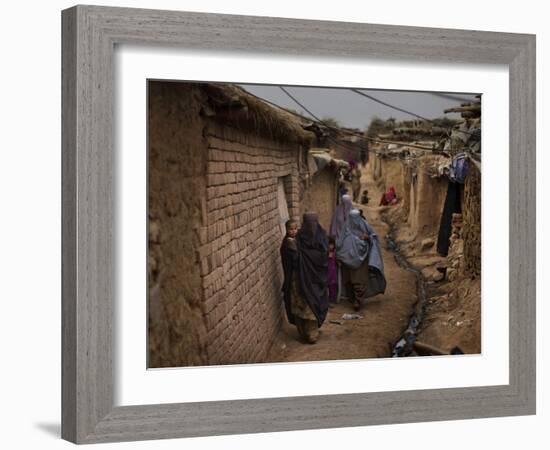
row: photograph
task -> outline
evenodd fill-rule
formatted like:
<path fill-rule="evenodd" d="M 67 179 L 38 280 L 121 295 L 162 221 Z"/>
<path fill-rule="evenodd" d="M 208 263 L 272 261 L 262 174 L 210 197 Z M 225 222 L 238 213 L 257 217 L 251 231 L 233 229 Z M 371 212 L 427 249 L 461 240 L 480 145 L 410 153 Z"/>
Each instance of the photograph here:
<path fill-rule="evenodd" d="M 447 6 L 433 0 L 381 2 L 169 0 L 104 0 L 99 4 L 31 0 L 3 4 L 3 126 L 2 219 L 3 331 L 3 449 L 60 450 L 88 444 L 104 450 L 279 450 L 305 447 L 320 450 L 369 446 L 387 450 L 544 449 L 550 420 L 549 358 L 550 286 L 548 274 L 550 177 L 545 177 L 550 111 L 550 26 L 543 2 L 531 0 L 514 5 L 466 0 Z"/>
<path fill-rule="evenodd" d="M 148 79 L 147 88 L 147 334 L 148 369 L 223 365 L 481 354 L 481 93 L 382 90 L 373 88 L 269 85 Z"/>

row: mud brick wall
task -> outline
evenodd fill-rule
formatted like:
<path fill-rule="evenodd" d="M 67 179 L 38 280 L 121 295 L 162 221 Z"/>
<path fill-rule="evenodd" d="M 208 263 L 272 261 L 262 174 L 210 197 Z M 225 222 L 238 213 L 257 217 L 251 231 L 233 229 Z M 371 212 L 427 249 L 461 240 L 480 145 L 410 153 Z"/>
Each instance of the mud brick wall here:
<path fill-rule="evenodd" d="M 430 156 L 416 158 L 414 167 L 404 160 L 387 158 L 381 158 L 373 154 L 369 162 L 371 172 L 381 189 L 385 192 L 394 185 L 399 200 L 399 204 L 406 215 L 411 231 L 416 235 L 426 236 L 435 234 L 439 228 L 441 216 L 447 189 L 447 179 L 443 177 L 432 178 L 425 167 L 431 163 Z M 372 200 L 378 204 L 381 198 L 376 198 Z"/>
<path fill-rule="evenodd" d="M 411 209 L 411 202 L 413 198 L 412 189 L 414 184 L 417 180 L 417 176 L 415 168 L 409 164 L 405 164 L 403 170 L 403 187 L 402 202 L 401 206 L 406 217 L 409 217 Z"/>
<path fill-rule="evenodd" d="M 330 148 L 336 159 L 341 159 L 347 161 L 353 160 L 358 161 L 360 160 L 360 150 L 361 148 L 359 144 L 346 141 L 342 142 L 336 139 L 332 139 L 328 141 L 328 148 Z"/>
<path fill-rule="evenodd" d="M 200 267 L 195 256 L 199 249 L 199 227 L 202 215 L 202 199 L 206 190 L 205 172 L 207 161 L 208 142 L 203 135 L 204 124 L 200 114 L 200 105 L 205 99 L 200 90 L 193 85 L 181 83 L 164 83 L 150 82 L 149 88 L 148 221 L 148 345 L 149 367 L 168 367 L 206 364 L 208 355 L 205 344 L 207 327 L 203 312 L 203 293 Z"/>
<path fill-rule="evenodd" d="M 470 163 L 470 170 L 469 174 L 466 178 L 464 188 L 464 198 L 462 208 L 463 219 L 462 236 L 464 243 L 464 270 L 466 274 L 478 276 L 481 272 L 481 173 L 473 163 Z"/>
<path fill-rule="evenodd" d="M 309 211 L 316 211 L 319 215 L 319 220 L 321 225 L 328 233 L 337 196 L 338 180 L 335 171 L 331 167 L 327 167 L 314 174 L 311 180 L 311 183 L 304 193 L 302 204 L 302 209 L 304 212 Z"/>
<path fill-rule="evenodd" d="M 290 216 L 298 219 L 303 208 L 301 201 L 304 194 L 300 174 L 307 168 L 304 162 L 307 149 L 290 139 L 285 143 L 264 137 L 251 125 L 245 131 L 230 126 L 212 110 L 208 92 L 198 84 L 182 83 L 149 82 L 148 224 L 148 367 L 169 367 L 218 364 L 262 362 L 280 326 L 283 315 L 281 291 L 282 274 L 279 250 L 282 237 L 279 225 L 278 184 L 282 178 Z"/>
<path fill-rule="evenodd" d="M 370 159 L 367 166 L 373 178 L 377 183 L 381 190 L 385 192 L 392 186 L 396 189 L 397 196 L 402 207 L 408 212 L 409 208 L 409 201 L 410 175 L 408 166 L 403 161 L 389 158 L 381 158 L 371 151 Z M 380 201 L 380 197 L 371 199 L 378 205 Z"/>
<path fill-rule="evenodd" d="M 448 181 L 445 177 L 437 178 L 433 178 L 424 171 L 421 165 L 416 171 L 416 176 L 412 177 L 413 182 L 411 182 L 410 189 L 409 217 L 408 222 L 411 228 L 415 233 L 425 236 L 435 234 L 439 228 L 448 185 Z"/>
<path fill-rule="evenodd" d="M 379 185 L 381 182 L 382 173 L 381 162 L 381 158 L 378 157 L 373 148 L 371 148 L 370 156 L 369 161 L 367 165 L 367 170 L 371 175 L 374 181 L 376 181 Z"/>
<path fill-rule="evenodd" d="M 405 189 L 405 173 L 406 167 L 401 160 L 386 158 L 381 160 L 381 172 L 383 183 L 382 185 L 384 192 L 387 192 L 392 185 L 395 188 L 399 201 L 403 202 L 405 196 L 409 194 Z"/>
<path fill-rule="evenodd" d="M 280 326 L 282 318 L 282 303 L 281 296 L 282 274 L 279 250 L 282 238 L 279 226 L 279 213 L 277 194 L 279 178 L 283 178 L 290 216 L 297 218 L 301 209 L 300 200 L 299 163 L 302 151 L 298 145 L 280 144 L 211 121 L 205 135 L 208 140 L 206 186 L 206 195 L 203 202 L 203 225 L 200 230 L 200 268 L 204 293 L 204 315 L 206 319 L 206 347 L 210 364 L 262 362 Z"/>

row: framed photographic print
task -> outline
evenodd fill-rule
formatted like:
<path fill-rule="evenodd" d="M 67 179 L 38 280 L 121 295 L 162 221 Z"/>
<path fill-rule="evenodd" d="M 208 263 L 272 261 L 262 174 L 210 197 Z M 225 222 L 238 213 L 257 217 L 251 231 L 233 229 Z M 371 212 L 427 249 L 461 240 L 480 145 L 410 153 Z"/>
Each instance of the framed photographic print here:
<path fill-rule="evenodd" d="M 83 6 L 63 10 L 63 438 L 81 443 L 245 433 L 526 414 L 535 412 L 535 37 L 529 35 Z"/>

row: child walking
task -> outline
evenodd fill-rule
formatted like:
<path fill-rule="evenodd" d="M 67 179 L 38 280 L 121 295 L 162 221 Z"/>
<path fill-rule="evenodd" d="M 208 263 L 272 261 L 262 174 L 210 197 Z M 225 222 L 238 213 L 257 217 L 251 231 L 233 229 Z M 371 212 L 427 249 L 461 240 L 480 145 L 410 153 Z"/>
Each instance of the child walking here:
<path fill-rule="evenodd" d="M 319 337 L 319 329 L 325 320 L 328 309 L 328 285 L 327 281 L 328 269 L 328 241 L 326 233 L 319 224 L 317 213 L 310 212 L 303 215 L 303 224 L 299 231 L 296 222 L 288 221 L 286 225 L 286 233 L 281 246 L 281 253 L 284 275 L 283 291 L 285 307 L 289 323 L 294 324 L 302 340 L 313 345 Z"/>
<path fill-rule="evenodd" d="M 298 230 L 298 223 L 293 220 L 289 220 L 285 223 L 286 233 L 283 239 L 280 250 L 282 264 L 283 268 L 284 278 L 282 289 L 286 314 L 289 323 L 294 325 L 295 323 L 294 315 L 292 313 L 292 293 L 296 291 L 296 287 L 295 284 L 299 268 L 298 263 L 299 255 L 296 241 L 296 237 Z"/>

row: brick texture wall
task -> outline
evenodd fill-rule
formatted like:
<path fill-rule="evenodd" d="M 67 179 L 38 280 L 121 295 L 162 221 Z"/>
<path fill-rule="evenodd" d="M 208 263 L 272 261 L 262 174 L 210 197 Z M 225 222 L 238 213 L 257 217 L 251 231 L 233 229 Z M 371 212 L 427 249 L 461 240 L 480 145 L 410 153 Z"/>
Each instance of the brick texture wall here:
<path fill-rule="evenodd" d="M 290 216 L 297 218 L 300 211 L 301 190 L 299 180 L 301 150 L 298 145 L 282 144 L 210 122 L 205 135 L 208 141 L 206 182 L 206 194 L 203 204 L 203 225 L 200 229 L 200 262 L 207 332 L 205 343 L 210 364 L 220 364 L 262 362 L 279 328 L 282 317 L 282 300 L 281 295 L 282 275 L 279 249 L 282 238 L 279 226 L 279 210 L 277 200 L 278 179 L 283 177 Z"/>
<path fill-rule="evenodd" d="M 336 203 L 338 184 L 338 180 L 335 172 L 331 167 L 327 167 L 315 173 L 311 180 L 310 185 L 304 191 L 302 205 L 303 212 L 310 211 L 316 211 L 319 215 L 319 221 L 322 227 L 326 230 L 328 235 L 333 212 Z"/>
<path fill-rule="evenodd" d="M 203 311 L 203 293 L 199 262 L 196 256 L 199 246 L 199 226 L 202 219 L 202 200 L 206 187 L 205 173 L 207 161 L 208 142 L 203 135 L 204 123 L 199 112 L 205 97 L 196 86 L 180 83 L 149 83 L 148 220 L 148 353 L 149 367 L 166 367 L 207 364 L 206 333 L 206 323 Z"/>
<path fill-rule="evenodd" d="M 270 137 L 268 132 L 250 124 L 250 116 L 240 116 L 246 121 L 243 128 L 227 123 L 227 117 L 213 109 L 208 89 L 193 83 L 149 82 L 148 228 L 148 367 L 159 367 L 262 362 L 283 320 L 281 285 L 282 273 L 279 250 L 282 239 L 277 195 L 279 179 L 283 179 L 285 195 L 290 216 L 299 219 L 304 186 L 300 179 L 306 169 L 304 135 L 296 140 Z M 270 124 L 276 125 L 277 116 Z"/>

